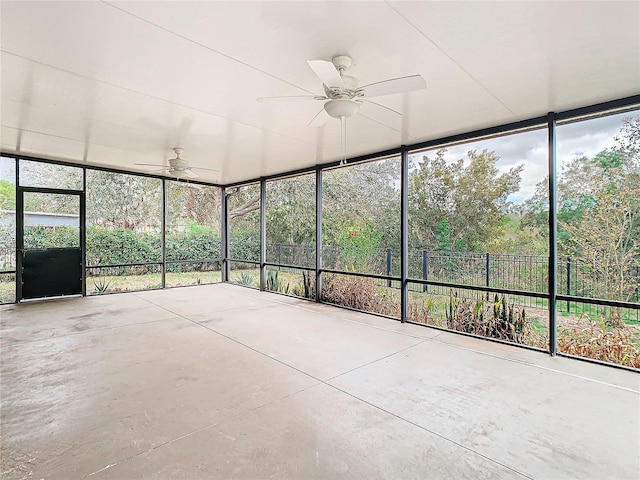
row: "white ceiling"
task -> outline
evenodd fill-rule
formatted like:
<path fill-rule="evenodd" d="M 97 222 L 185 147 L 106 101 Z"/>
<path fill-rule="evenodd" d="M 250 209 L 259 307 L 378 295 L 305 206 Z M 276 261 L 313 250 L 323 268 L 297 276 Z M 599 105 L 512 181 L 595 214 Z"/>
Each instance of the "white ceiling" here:
<path fill-rule="evenodd" d="M 364 84 L 419 73 L 427 80 L 427 90 L 377 98 L 377 102 L 402 113 L 398 115 L 380 107 L 367 105 L 348 124 L 348 156 L 357 156 L 436 138 L 638 94 L 640 90 L 640 2 L 331 2 L 152 2 L 30 2 L 1 1 L 1 147 L 3 151 L 137 171 L 148 171 L 134 163 L 165 163 L 178 145 L 192 166 L 219 169 L 220 173 L 200 171 L 201 180 L 231 183 L 330 162 L 340 158 L 340 125 L 336 119 L 317 129 L 306 127 L 322 106 L 322 102 L 258 103 L 257 96 L 322 94 L 321 83 L 306 64 L 306 59 L 330 59 L 337 54 L 349 54 L 354 60 L 349 72 Z"/>

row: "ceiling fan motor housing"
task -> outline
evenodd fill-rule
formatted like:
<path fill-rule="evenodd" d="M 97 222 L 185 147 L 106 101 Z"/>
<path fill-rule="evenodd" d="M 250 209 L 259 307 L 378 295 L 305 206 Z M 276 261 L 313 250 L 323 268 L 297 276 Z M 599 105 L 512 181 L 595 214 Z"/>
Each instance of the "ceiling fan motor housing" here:
<path fill-rule="evenodd" d="M 184 160 L 180 158 L 177 158 L 173 159 L 169 159 L 169 164 L 172 171 L 183 171 L 187 169 L 188 165 L 187 161 Z"/>
<path fill-rule="evenodd" d="M 338 118 L 342 117 L 349 118 L 356 114 L 359 109 L 359 104 L 353 100 L 349 99 L 335 99 L 327 101 L 324 105 L 324 108 L 328 115 L 334 118 Z"/>

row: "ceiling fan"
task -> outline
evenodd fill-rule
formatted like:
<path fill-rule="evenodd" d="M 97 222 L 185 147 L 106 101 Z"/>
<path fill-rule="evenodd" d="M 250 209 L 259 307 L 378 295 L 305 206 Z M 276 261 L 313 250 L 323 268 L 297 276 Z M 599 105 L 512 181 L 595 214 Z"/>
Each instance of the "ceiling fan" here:
<path fill-rule="evenodd" d="M 168 165 L 137 163 L 134 165 L 162 167 L 152 172 L 164 172 L 171 176 L 178 178 L 199 178 L 198 174 L 192 171 L 193 169 L 219 172 L 219 170 L 200 167 L 190 167 L 187 160 L 180 157 L 184 149 L 181 148 L 176 147 L 172 149 L 176 153 L 176 157 L 168 160 Z"/>
<path fill-rule="evenodd" d="M 376 104 L 368 98 L 409 92 L 426 88 L 426 80 L 420 75 L 414 75 L 396 78 L 361 86 L 357 78 L 344 74 L 352 62 L 351 57 L 344 55 L 333 56 L 332 61 L 320 60 L 308 60 L 307 63 L 323 83 L 324 95 L 281 96 L 277 97 L 263 97 L 256 99 L 261 102 L 310 100 L 325 101 L 323 108 L 311 121 L 308 126 L 317 127 L 323 125 L 330 117 L 340 119 L 342 132 L 342 153 L 341 164 L 346 163 L 346 119 L 355 115 L 364 101 Z"/>

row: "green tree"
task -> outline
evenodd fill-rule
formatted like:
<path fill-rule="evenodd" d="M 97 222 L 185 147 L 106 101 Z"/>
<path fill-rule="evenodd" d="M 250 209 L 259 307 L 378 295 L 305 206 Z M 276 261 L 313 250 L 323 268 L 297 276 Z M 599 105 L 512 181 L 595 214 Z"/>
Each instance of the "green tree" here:
<path fill-rule="evenodd" d="M 621 185 L 638 185 L 640 172 L 640 115 L 624 118 L 620 136 L 615 137 L 616 144 L 613 148 L 605 149 L 591 158 L 583 155 L 577 156 L 561 168 L 557 186 L 558 239 L 561 249 L 566 246 L 570 235 L 566 227 L 590 216 L 593 209 L 597 206 L 600 196 L 607 193 L 615 193 Z M 548 236 L 548 176 L 538 184 L 534 195 L 525 202 L 522 226 L 539 228 L 542 235 Z M 639 225 L 637 219 L 629 227 L 637 239 Z"/>
<path fill-rule="evenodd" d="M 184 182 L 166 181 L 166 222 L 168 231 L 183 231 L 188 228 L 207 227 L 218 234 L 220 230 L 220 219 L 221 189 L 217 187 L 208 187 Z"/>
<path fill-rule="evenodd" d="M 311 174 L 267 182 L 267 201 L 266 210 L 267 242 L 271 244 L 275 243 L 305 245 L 315 244 L 315 175 Z"/>
<path fill-rule="evenodd" d="M 568 235 L 562 249 L 565 253 L 581 258 L 583 268 L 588 268 L 590 274 L 584 276 L 583 281 L 590 285 L 590 293 L 593 297 L 628 301 L 635 295 L 638 287 L 637 271 L 640 267 L 640 244 L 637 227 L 640 219 L 640 184 L 636 182 L 627 182 L 614 188 L 601 178 L 602 184 L 592 206 L 587 213 L 572 223 L 561 223 Z"/>
<path fill-rule="evenodd" d="M 4 179 L 0 179 L 0 209 L 5 210 L 15 210 L 16 204 L 16 190 L 14 184 Z"/>
<path fill-rule="evenodd" d="M 400 161 L 396 158 L 390 158 L 323 172 L 323 241 L 325 245 L 338 246 L 351 246 L 349 232 L 375 230 L 370 233 L 379 240 L 380 248 L 400 248 Z"/>
<path fill-rule="evenodd" d="M 111 228 L 122 228 L 128 230 L 146 230 L 159 229 L 161 224 L 161 198 L 162 194 L 161 181 L 153 178 L 109 172 L 88 170 L 87 175 L 87 222 L 92 225 Z"/>
<path fill-rule="evenodd" d="M 504 225 L 504 216 L 508 209 L 507 197 L 518 190 L 523 166 L 512 167 L 507 173 L 500 173 L 496 165 L 499 159 L 495 152 L 486 150 L 479 152 L 472 150 L 467 153 L 468 163 L 461 159 L 449 164 L 444 159 L 445 149 L 437 151 L 434 158 L 424 156 L 411 171 L 410 176 L 409 204 L 410 240 L 413 247 L 430 249 L 447 248 L 463 251 L 476 251 L 484 249 L 487 243 L 497 236 L 501 236 Z"/>
<path fill-rule="evenodd" d="M 562 169 L 557 188 L 558 246 L 559 253 L 578 259 L 583 269 L 581 276 L 590 296 L 629 301 L 637 292 L 637 273 L 640 268 L 640 115 L 624 119 L 619 137 L 615 137 L 614 147 L 603 150 L 591 158 L 586 156 L 577 156 Z M 545 232 L 548 215 L 548 191 L 545 180 L 538 185 L 535 195 L 525 203 L 526 211 L 522 224 L 526 226 L 540 227 L 540 232 Z"/>

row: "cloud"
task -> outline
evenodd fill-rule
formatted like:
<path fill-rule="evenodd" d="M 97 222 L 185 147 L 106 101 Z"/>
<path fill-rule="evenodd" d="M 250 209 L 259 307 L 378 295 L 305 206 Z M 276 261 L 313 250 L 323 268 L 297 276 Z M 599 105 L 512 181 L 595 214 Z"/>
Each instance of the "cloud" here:
<path fill-rule="evenodd" d="M 546 177 L 548 172 L 548 143 L 547 130 L 543 129 L 479 141 L 448 147 L 445 156 L 447 163 L 463 159 L 468 162 L 467 152 L 471 150 L 484 150 L 495 151 L 500 158 L 497 165 L 501 173 L 506 173 L 509 169 L 519 165 L 524 165 L 519 190 L 509 197 L 509 201 L 521 203 L 534 194 L 536 185 Z M 561 175 L 563 165 L 578 155 L 592 157 L 604 149 L 613 147 L 615 143 L 614 137 L 619 134 L 623 121 L 631 113 L 623 113 L 557 126 L 557 148 L 558 174 Z M 423 155 L 434 157 L 435 149 L 414 155 L 419 159 Z"/>

